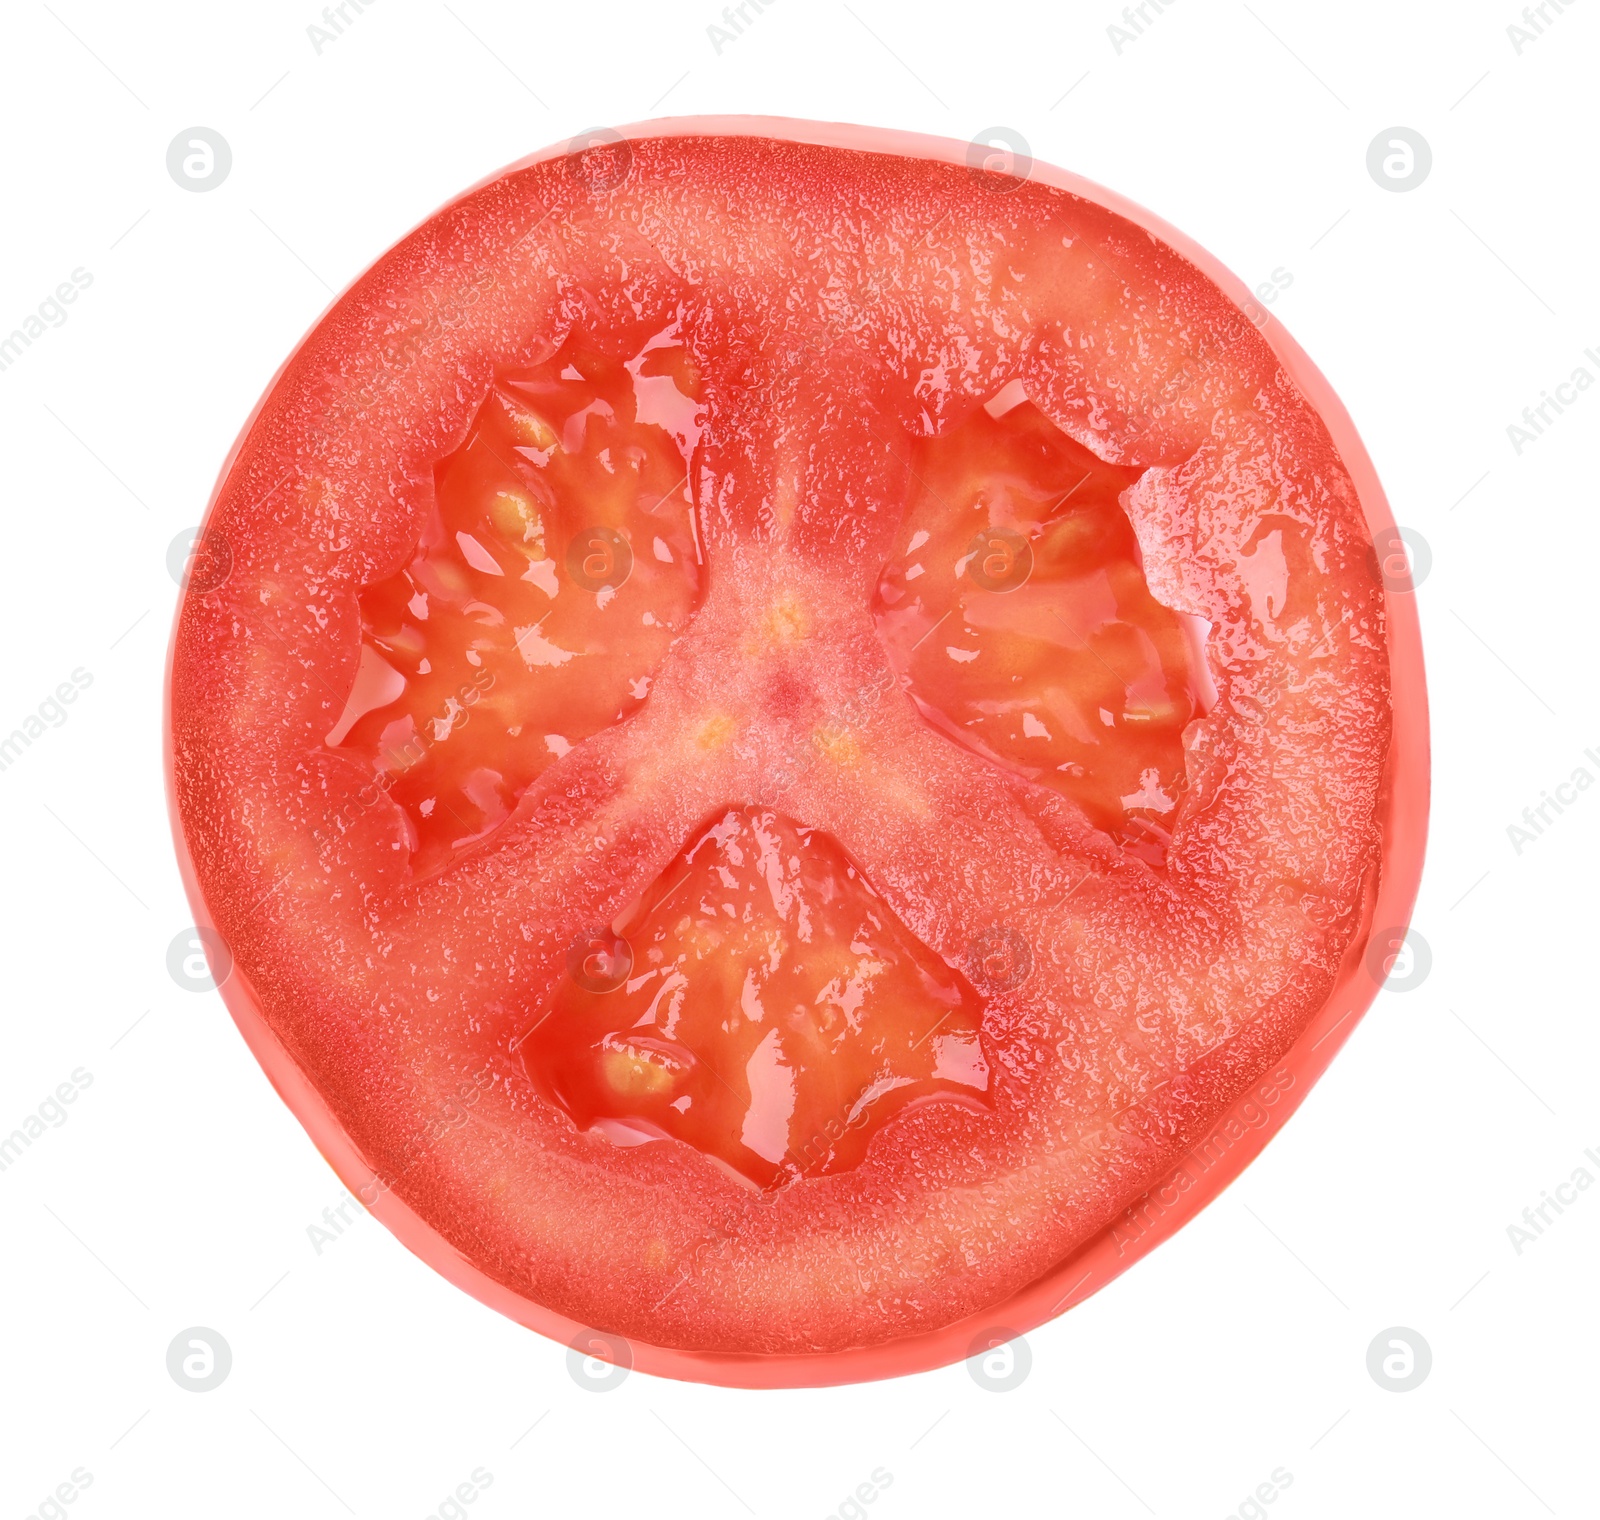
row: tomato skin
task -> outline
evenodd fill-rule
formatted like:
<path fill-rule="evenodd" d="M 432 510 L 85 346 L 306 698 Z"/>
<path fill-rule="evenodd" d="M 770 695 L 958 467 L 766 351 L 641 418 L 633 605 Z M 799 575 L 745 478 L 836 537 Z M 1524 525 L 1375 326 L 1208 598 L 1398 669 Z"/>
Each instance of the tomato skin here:
<path fill-rule="evenodd" d="M 632 1365 L 658 1375 L 744 1387 L 822 1386 L 926 1370 L 966 1357 L 977 1336 L 998 1326 L 1023 1333 L 1091 1295 L 1187 1221 L 1239 1174 L 1291 1115 L 1379 990 L 1364 965 L 1372 932 L 1406 924 L 1420 879 L 1428 802 L 1428 737 L 1419 624 L 1412 594 L 1388 588 L 1385 597 L 1393 721 L 1380 821 L 1382 869 L 1359 908 L 1360 926 L 1350 942 L 1330 995 L 1281 1060 L 1209 1128 L 1211 1137 L 1111 1222 L 1039 1280 L 991 1308 L 935 1330 L 868 1347 L 804 1354 L 700 1352 L 634 1342 Z M 412 1250 L 457 1285 L 513 1319 L 566 1344 L 587 1327 L 509 1288 L 472 1264 L 400 1196 L 365 1158 L 291 1051 L 274 1034 L 263 1012 L 263 1001 L 243 966 L 236 965 L 221 989 L 229 1010 L 273 1084 L 350 1190 Z M 1322 420 L 1355 484 L 1372 539 L 1389 543 L 1395 526 L 1374 470 L 1348 416 L 1327 383 L 1274 319 L 1255 308 L 1245 287 L 1201 249 L 1142 209 L 1060 170 L 1034 163 L 1032 178 L 1072 192 L 1139 225 L 1191 262 L 1243 311 L 1256 314 L 1255 325 L 1293 382 Z M 701 135 L 765 137 L 966 164 L 967 145 L 918 136 L 759 118 L 712 118 L 623 128 L 624 139 Z M 215 928 L 192 853 L 211 845 L 185 836 L 174 764 L 172 668 L 169 664 L 166 711 L 169 801 L 178 856 L 197 924 Z M 253 414 L 218 478 L 219 496 L 248 434 L 295 356 L 290 356 Z M 504 174 L 566 153 L 563 145 L 533 156 Z"/>

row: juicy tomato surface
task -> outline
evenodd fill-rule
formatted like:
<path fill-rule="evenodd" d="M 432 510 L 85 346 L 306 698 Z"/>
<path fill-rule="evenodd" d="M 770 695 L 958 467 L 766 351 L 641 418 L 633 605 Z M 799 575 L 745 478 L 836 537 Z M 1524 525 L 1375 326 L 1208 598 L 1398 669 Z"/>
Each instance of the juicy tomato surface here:
<path fill-rule="evenodd" d="M 513 167 L 434 215 L 339 298 L 275 379 L 226 466 L 204 530 L 213 573 L 193 573 L 179 609 L 169 678 L 170 791 L 190 896 L 232 952 L 229 1005 L 270 1075 L 344 1177 L 414 1250 L 501 1310 L 564 1340 L 586 1327 L 625 1338 L 646 1369 L 747 1385 L 842 1381 L 954 1360 L 986 1329 L 1023 1330 L 1102 1284 L 1216 1193 L 1284 1120 L 1378 985 L 1362 972 L 1375 922 L 1403 925 L 1420 864 L 1426 750 L 1414 613 L 1381 572 L 1373 536 L 1393 527 L 1349 421 L 1292 342 L 1235 302 L 1231 277 L 1151 218 L 1055 170 L 1020 177 L 967 166 L 962 145 L 796 123 L 665 123 Z"/>

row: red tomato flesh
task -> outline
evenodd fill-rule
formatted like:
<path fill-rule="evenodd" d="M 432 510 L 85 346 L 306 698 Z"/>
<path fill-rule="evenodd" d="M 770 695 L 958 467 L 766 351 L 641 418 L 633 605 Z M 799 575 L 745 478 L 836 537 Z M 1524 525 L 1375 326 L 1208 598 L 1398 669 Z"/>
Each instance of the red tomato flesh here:
<path fill-rule="evenodd" d="M 617 927 L 574 949 L 584 957 L 521 1045 L 529 1074 L 584 1129 L 597 1122 L 622 1144 L 661 1133 L 687 1141 L 737 1174 L 767 1188 L 859 1164 L 874 1130 L 909 1104 L 939 1096 L 977 1100 L 988 1088 L 988 1064 L 981 1048 L 981 1002 L 961 976 L 924 947 L 871 888 L 835 842 L 776 814 L 744 808 L 713 822 L 671 865 Z"/>
<path fill-rule="evenodd" d="M 757 135 L 665 131 L 608 152 L 524 164 L 443 209 L 347 291 L 280 374 L 229 464 L 206 525 L 232 571 L 189 585 L 175 630 L 170 695 L 172 793 L 197 910 L 233 951 L 232 1006 L 328 1152 L 374 1175 L 428 1258 L 542 1329 L 595 1325 L 707 1377 L 915 1343 L 994 1314 L 1091 1245 L 1278 1067 L 1360 957 L 1383 863 L 1391 768 L 1390 622 L 1362 500 L 1326 425 L 1260 333 L 1193 262 L 1087 193 L 897 150 L 857 151 Z"/>
<path fill-rule="evenodd" d="M 1137 483 L 1140 472 L 1107 464 L 1058 429 L 1031 403 L 1003 392 L 947 433 L 915 441 L 901 552 L 886 568 L 875 599 L 879 628 L 894 665 L 924 716 L 976 750 L 1075 800 L 1095 824 L 1133 853 L 1158 865 L 1164 858 L 1170 819 L 1185 782 L 1181 732 L 1201 710 L 1202 668 L 1183 619 L 1149 595 L 1136 538 L 1118 497 Z"/>
<path fill-rule="evenodd" d="M 554 758 L 633 711 L 646 698 L 653 670 L 699 600 L 701 566 L 686 489 L 685 450 L 696 430 L 682 346 L 658 343 L 623 362 L 569 342 L 539 367 L 498 375 L 463 444 L 435 468 L 434 509 L 409 564 L 360 596 L 365 646 L 354 701 L 330 736 L 370 762 L 413 828 L 412 869 L 426 871 L 503 824 L 523 792 Z M 474 716 L 481 718 L 472 739 L 446 744 Z M 559 565 L 550 546 L 567 546 L 569 563 Z"/>

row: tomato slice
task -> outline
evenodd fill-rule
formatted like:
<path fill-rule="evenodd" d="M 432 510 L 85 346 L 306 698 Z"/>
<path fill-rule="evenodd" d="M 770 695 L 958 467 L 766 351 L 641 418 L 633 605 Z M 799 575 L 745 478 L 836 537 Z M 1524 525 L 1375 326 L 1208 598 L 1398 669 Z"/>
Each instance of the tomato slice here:
<path fill-rule="evenodd" d="M 1354 429 L 1310 363 L 1213 260 L 1137 208 L 1042 164 L 1021 177 L 968 167 L 965 145 L 799 123 L 661 124 L 521 163 L 438 212 L 345 292 L 275 379 L 226 466 L 204 528 L 224 572 L 190 580 L 176 618 L 169 687 L 170 781 L 179 851 L 197 916 L 232 952 L 223 996 L 270 1076 L 352 1189 L 423 1258 L 500 1310 L 565 1341 L 587 1327 L 628 1341 L 636 1367 L 740 1385 L 821 1384 L 937 1366 L 1078 1302 L 1194 1214 L 1279 1128 L 1375 993 L 1368 946 L 1403 929 L 1421 865 L 1427 730 L 1414 608 L 1372 548 L 1394 528 Z"/>

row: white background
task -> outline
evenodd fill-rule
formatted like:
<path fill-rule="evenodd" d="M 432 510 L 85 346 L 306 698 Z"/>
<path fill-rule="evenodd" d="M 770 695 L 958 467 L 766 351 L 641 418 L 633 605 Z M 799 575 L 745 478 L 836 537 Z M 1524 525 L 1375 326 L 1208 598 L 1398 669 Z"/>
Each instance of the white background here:
<path fill-rule="evenodd" d="M 1512 1 L 1442 6 L 1181 0 L 1116 52 L 1112 3 L 952 9 L 886 0 L 777 0 L 719 55 L 708 36 L 715 0 L 563 6 L 380 0 L 317 54 L 312 0 L 244 6 L 16 1 L 2 24 L 0 334 L 82 267 L 94 283 L 0 378 L 6 507 L 0 731 L 10 731 L 78 666 L 94 684 L 0 779 L 6 967 L 0 1134 L 82 1066 L 94 1082 L 0 1180 L 0 1520 L 27 1515 L 79 1466 L 93 1474 L 72 1516 L 428 1516 L 477 1467 L 493 1476 L 464 1514 L 826 1517 L 878 1467 L 893 1474 L 870 1516 L 1527 1516 L 1593 1514 L 1600 1189 L 1588 1192 L 1518 1255 L 1506 1229 L 1600 1147 L 1593 963 L 1600 788 L 1516 854 L 1506 828 L 1600 747 L 1595 671 L 1595 389 L 1518 456 L 1506 428 L 1600 346 L 1595 270 L 1596 8 L 1571 7 L 1518 54 Z M 561 1349 L 499 1318 L 428 1271 L 366 1217 L 317 1255 L 306 1232 L 342 1189 L 260 1073 L 215 995 L 180 991 L 165 971 L 166 946 L 189 919 L 168 840 L 159 744 L 162 668 L 175 595 L 167 544 L 198 520 L 226 451 L 270 374 L 336 291 L 439 203 L 511 159 L 594 126 L 713 111 L 849 120 L 967 139 L 998 122 L 1020 132 L 1038 155 L 1116 189 L 1180 226 L 1251 283 L 1292 274 L 1273 308 L 1339 390 L 1373 454 L 1399 521 L 1427 541 L 1433 564 L 1421 587 L 1436 763 L 1429 863 L 1414 924 L 1432 947 L 1432 973 L 1411 992 L 1386 991 L 1289 1128 L 1213 1207 L 1113 1286 L 1030 1337 L 1032 1373 L 1014 1392 L 985 1392 L 962 1365 L 888 1384 L 758 1395 L 632 1376 L 609 1394 L 579 1388 Z M 233 171 L 212 193 L 182 191 L 164 167 L 168 142 L 197 123 L 228 139 Z M 232 1345 L 232 1374 L 211 1394 L 179 1389 L 164 1364 L 174 1334 L 199 1324 Z M 1366 171 L 1368 142 L 1398 123 L 1432 144 L 1432 174 L 1410 193 L 1386 192 Z M 1432 1346 L 1430 1377 L 1406 1394 L 1380 1388 L 1365 1367 L 1371 1340 L 1404 1325 Z M 1239 1506 L 1278 1467 L 1293 1475 L 1268 1508 Z"/>

